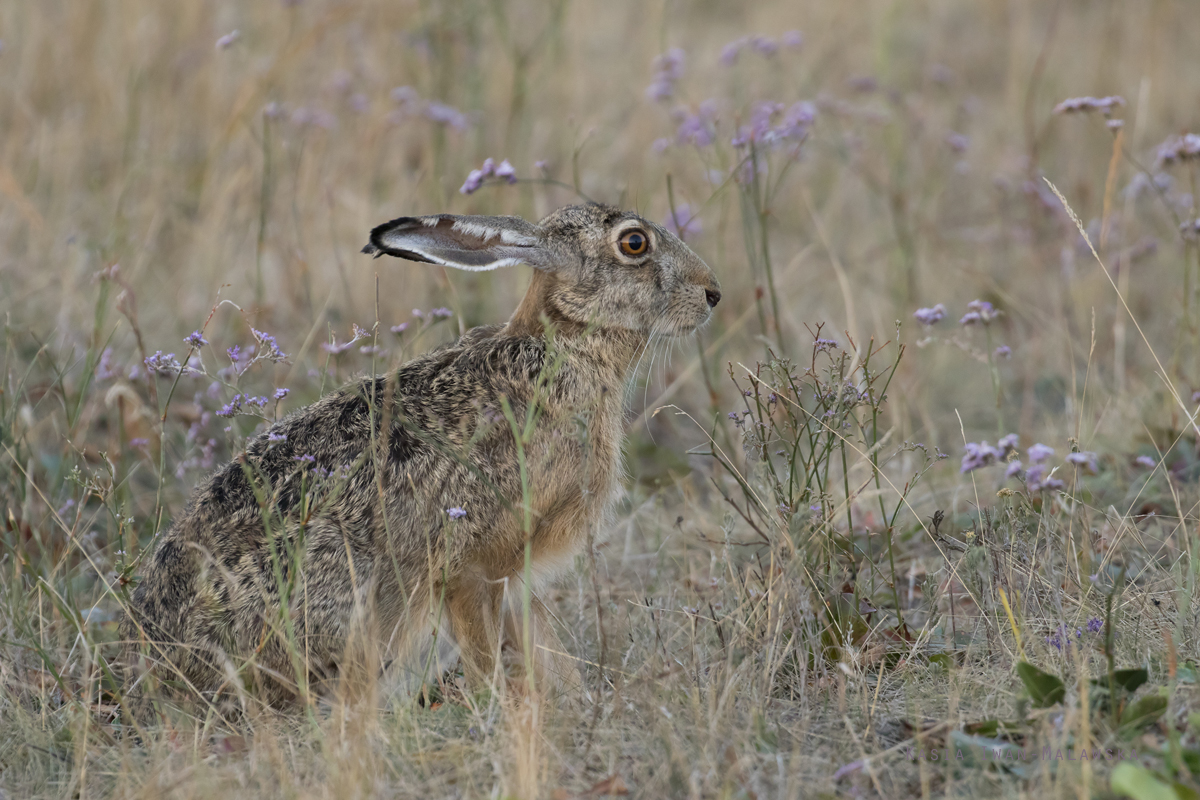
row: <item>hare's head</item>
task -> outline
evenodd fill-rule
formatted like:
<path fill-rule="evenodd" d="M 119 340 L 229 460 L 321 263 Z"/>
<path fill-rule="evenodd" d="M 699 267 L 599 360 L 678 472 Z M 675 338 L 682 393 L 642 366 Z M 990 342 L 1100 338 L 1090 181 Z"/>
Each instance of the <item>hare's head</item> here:
<path fill-rule="evenodd" d="M 552 319 L 628 330 L 647 335 L 685 336 L 707 321 L 721 296 L 718 280 L 708 266 L 670 231 L 631 212 L 596 204 L 560 208 L 536 224 L 514 217 L 433 215 L 397 219 L 374 228 L 364 252 L 476 271 L 527 263 L 535 269 L 535 279 L 516 316 L 532 323 L 543 313 Z"/>

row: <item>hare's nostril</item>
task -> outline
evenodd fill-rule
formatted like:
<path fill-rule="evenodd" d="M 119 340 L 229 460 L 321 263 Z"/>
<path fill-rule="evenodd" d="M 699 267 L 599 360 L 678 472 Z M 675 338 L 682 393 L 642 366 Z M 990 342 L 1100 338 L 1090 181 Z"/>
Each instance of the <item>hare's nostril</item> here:
<path fill-rule="evenodd" d="M 715 307 L 721 299 L 721 293 L 717 290 L 707 289 L 709 290 L 705 290 L 705 294 L 708 306 L 711 308 Z"/>

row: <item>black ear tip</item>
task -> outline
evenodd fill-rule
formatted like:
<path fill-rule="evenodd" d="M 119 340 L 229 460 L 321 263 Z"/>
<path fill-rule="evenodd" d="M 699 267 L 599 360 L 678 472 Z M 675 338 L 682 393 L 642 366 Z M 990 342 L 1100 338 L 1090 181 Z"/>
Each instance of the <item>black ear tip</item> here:
<path fill-rule="evenodd" d="M 371 255 L 377 257 L 382 254 L 379 249 L 373 243 L 369 243 L 363 247 L 360 252 L 364 254 Z"/>

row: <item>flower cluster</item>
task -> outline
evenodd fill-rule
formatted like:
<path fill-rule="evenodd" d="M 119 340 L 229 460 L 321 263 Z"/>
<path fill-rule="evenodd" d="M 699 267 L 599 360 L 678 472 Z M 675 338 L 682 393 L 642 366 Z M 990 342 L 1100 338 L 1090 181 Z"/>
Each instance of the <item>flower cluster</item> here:
<path fill-rule="evenodd" d="M 457 130 L 464 130 L 471 124 L 468 116 L 452 106 L 432 100 L 422 100 L 418 92 L 411 86 L 400 86 L 391 91 L 391 98 L 399 107 L 389 115 L 389 121 L 395 124 L 399 124 L 415 114 L 419 114 L 432 122 Z"/>
<path fill-rule="evenodd" d="M 268 398 L 261 396 L 254 396 L 239 393 L 234 395 L 230 402 L 224 405 L 216 412 L 218 416 L 229 418 L 241 413 L 250 413 L 261 412 L 268 402 Z"/>
<path fill-rule="evenodd" d="M 1091 473 L 1098 473 L 1098 458 L 1096 453 L 1089 451 L 1080 451 L 1068 454 L 1065 460 L 1069 463 L 1078 467 L 1086 467 Z"/>
<path fill-rule="evenodd" d="M 960 319 L 959 324 L 964 326 L 979 323 L 987 325 L 992 321 L 999 316 L 999 311 L 996 310 L 990 302 L 979 300 L 969 302 L 967 308 L 967 313 Z"/>
<path fill-rule="evenodd" d="M 667 229 L 684 240 L 697 236 L 703 231 L 700 219 L 687 203 L 676 206 L 673 212 L 669 212 L 664 224 Z"/>
<path fill-rule="evenodd" d="M 1072 640 L 1070 629 L 1065 625 L 1061 625 L 1050 635 L 1045 638 L 1046 642 L 1060 651 L 1065 647 L 1069 648 L 1073 642 L 1077 643 L 1081 641 L 1085 630 L 1091 634 L 1097 634 L 1104 628 L 1103 620 L 1093 616 L 1087 623 L 1085 629 L 1076 628 L 1074 632 L 1074 640 Z"/>
<path fill-rule="evenodd" d="M 675 85 L 683 76 L 685 69 L 685 52 L 679 48 L 673 48 L 665 53 L 656 57 L 653 62 L 654 78 L 646 90 L 646 97 L 653 102 L 664 102 L 671 99 L 675 93 Z"/>
<path fill-rule="evenodd" d="M 676 132 L 676 142 L 680 144 L 690 144 L 701 148 L 710 146 L 715 140 L 715 123 L 718 111 L 718 104 L 716 100 L 710 98 L 700 103 L 695 113 L 691 113 L 685 109 L 681 108 L 674 113 L 679 122 Z M 669 139 L 665 142 L 669 146 Z"/>
<path fill-rule="evenodd" d="M 1193 160 L 1200 160 L 1200 134 L 1189 133 L 1171 138 L 1162 143 L 1157 150 L 1157 162 L 1160 167 L 1178 162 Z"/>
<path fill-rule="evenodd" d="M 342 343 L 338 344 L 335 337 L 333 341 L 320 344 L 322 350 L 332 355 L 338 355 L 344 352 L 357 342 L 370 336 L 370 332 L 355 323 L 352 326 L 352 338 Z"/>
<path fill-rule="evenodd" d="M 839 343 L 834 339 L 816 338 L 814 341 L 814 352 L 831 352 L 834 350 L 839 348 Z"/>
<path fill-rule="evenodd" d="M 809 101 L 800 101 L 786 107 L 783 103 L 763 101 L 755 104 L 752 110 L 749 125 L 741 126 L 731 143 L 737 148 L 748 147 L 752 144 L 756 146 L 778 146 L 788 142 L 799 142 L 805 138 L 817 115 L 817 107 Z"/>
<path fill-rule="evenodd" d="M 508 160 L 502 160 L 498 166 L 492 158 L 486 158 L 480 169 L 471 170 L 466 180 L 460 189 L 460 193 L 467 195 L 474 193 L 482 186 L 487 178 L 493 177 L 504 180 L 508 183 L 515 183 L 517 179 L 514 168 Z"/>
<path fill-rule="evenodd" d="M 119 372 L 113 369 L 112 360 L 112 348 L 105 348 L 102 352 L 95 368 L 95 377 L 97 381 L 103 381 L 111 379 L 117 376 Z"/>
<path fill-rule="evenodd" d="M 978 443 L 968 442 L 965 446 L 965 453 L 961 461 L 960 474 L 964 474 L 1002 461 L 1012 453 L 1017 452 L 1018 438 L 1017 434 L 1008 434 L 1000 439 L 994 448 L 985 440 Z"/>
<path fill-rule="evenodd" d="M 184 342 L 194 349 L 199 349 L 209 344 L 200 331 L 195 331 L 188 336 L 184 338 Z"/>
<path fill-rule="evenodd" d="M 152 373 L 161 375 L 172 376 L 182 373 L 184 369 L 173 353 L 169 353 L 165 354 L 161 351 L 156 351 L 153 355 L 149 356 L 144 359 L 144 363 L 147 369 Z"/>
<path fill-rule="evenodd" d="M 446 318 L 453 316 L 453 312 L 449 308 L 443 307 L 438 307 L 427 312 L 414 308 L 412 312 L 414 317 L 430 322 Z"/>
<path fill-rule="evenodd" d="M 1125 99 L 1119 96 L 1112 96 L 1101 98 L 1086 96 L 1067 99 L 1056 105 L 1053 110 L 1054 114 L 1097 111 L 1107 117 L 1111 115 L 1115 109 L 1125 105 Z"/>
<path fill-rule="evenodd" d="M 919 308 L 912 316 L 925 326 L 931 326 L 944 319 L 946 312 L 945 304 L 939 303 L 931 308 Z"/>
<path fill-rule="evenodd" d="M 281 351 L 274 336 L 266 332 L 251 328 L 252 334 L 260 346 L 256 359 L 264 359 L 276 363 L 286 361 L 287 355 Z"/>
<path fill-rule="evenodd" d="M 781 44 L 786 48 L 795 50 L 803 47 L 803 36 L 799 30 L 791 30 L 782 34 L 778 43 L 770 38 L 760 35 L 753 35 L 745 36 L 728 43 L 722 50 L 720 60 L 723 65 L 728 66 L 735 64 L 742 50 L 749 48 L 765 57 L 773 57 Z"/>
<path fill-rule="evenodd" d="M 467 512 L 461 507 L 452 507 L 445 510 L 451 520 L 457 520 L 466 516 Z"/>

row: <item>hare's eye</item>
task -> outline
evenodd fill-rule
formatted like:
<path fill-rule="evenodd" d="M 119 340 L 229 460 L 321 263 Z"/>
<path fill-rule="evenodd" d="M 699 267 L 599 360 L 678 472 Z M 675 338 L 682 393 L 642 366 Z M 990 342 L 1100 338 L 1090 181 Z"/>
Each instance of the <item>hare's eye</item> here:
<path fill-rule="evenodd" d="M 624 233 L 619 240 L 619 246 L 623 254 L 630 256 L 640 256 L 646 254 L 649 248 L 649 237 L 645 232 L 639 229 L 634 229 Z"/>

